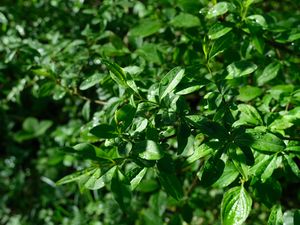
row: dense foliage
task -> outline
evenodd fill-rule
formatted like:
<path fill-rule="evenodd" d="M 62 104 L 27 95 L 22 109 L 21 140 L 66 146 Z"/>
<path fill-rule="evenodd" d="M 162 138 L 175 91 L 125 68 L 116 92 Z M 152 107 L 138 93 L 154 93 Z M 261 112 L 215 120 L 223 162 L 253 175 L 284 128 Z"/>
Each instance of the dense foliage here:
<path fill-rule="evenodd" d="M 295 225 L 300 224 L 300 49 L 300 5 L 298 0 L 275 1 L 247 0 L 210 1 L 204 0 L 164 0 L 158 1 L 102 0 L 1 0 L 0 13 L 0 145 L 1 152 L 0 175 L 0 224 L 57 224 L 72 225 L 81 224 L 102 225 L 131 224 L 141 225 L 214 224 L 235 225 L 244 224 Z"/>

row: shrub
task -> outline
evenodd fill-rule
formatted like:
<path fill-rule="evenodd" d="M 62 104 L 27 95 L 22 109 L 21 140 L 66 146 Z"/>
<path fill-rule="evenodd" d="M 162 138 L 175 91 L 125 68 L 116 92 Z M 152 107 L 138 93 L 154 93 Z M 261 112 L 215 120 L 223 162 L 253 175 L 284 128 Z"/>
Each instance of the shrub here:
<path fill-rule="evenodd" d="M 2 211 L 0 220 L 2 224 L 155 224 L 222 224 L 226 225 L 251 224 L 299 224 L 299 212 L 300 93 L 300 56 L 299 3 L 295 0 L 281 2 L 253 0 L 209 1 L 204 0 L 194 1 L 183 0 L 145 1 L 93 1 L 25 0 L 14 3 L 4 0 L 0 12 L 1 35 L 0 52 L 3 60 L 0 64 L 1 98 L 0 108 L 2 161 L 1 172 Z"/>

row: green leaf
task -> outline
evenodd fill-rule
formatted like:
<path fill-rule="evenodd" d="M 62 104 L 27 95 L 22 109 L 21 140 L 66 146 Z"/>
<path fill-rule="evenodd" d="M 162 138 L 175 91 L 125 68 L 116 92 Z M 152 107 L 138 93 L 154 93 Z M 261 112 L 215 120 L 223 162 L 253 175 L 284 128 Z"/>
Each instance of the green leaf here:
<path fill-rule="evenodd" d="M 187 158 L 187 162 L 190 163 L 192 163 L 204 157 L 209 155 L 215 151 L 220 147 L 220 143 L 218 142 L 207 142 L 202 144 L 198 147 L 197 147 L 192 155 Z"/>
<path fill-rule="evenodd" d="M 111 190 L 113 194 L 115 199 L 118 203 L 121 209 L 126 212 L 127 210 L 128 212 L 131 207 L 130 208 L 131 198 L 131 191 L 129 183 L 124 175 L 117 169 L 114 173 L 114 174 L 111 181 Z"/>
<path fill-rule="evenodd" d="M 259 86 L 261 86 L 273 79 L 277 76 L 279 69 L 280 71 L 281 65 L 277 62 L 272 62 L 274 63 L 270 63 L 263 71 L 261 75 L 257 78 L 257 82 Z"/>
<path fill-rule="evenodd" d="M 107 67 L 111 72 L 110 73 L 112 79 L 118 84 L 124 87 L 126 87 L 128 86 L 126 82 L 126 72 L 117 64 L 113 62 L 107 61 L 109 60 L 102 59 L 102 61 Z"/>
<path fill-rule="evenodd" d="M 178 143 L 177 152 L 179 154 L 181 154 L 185 148 L 188 142 L 188 138 L 190 135 L 190 129 L 188 125 L 184 122 L 181 122 L 177 130 L 177 145 Z"/>
<path fill-rule="evenodd" d="M 180 14 L 173 18 L 170 23 L 172 25 L 175 27 L 186 28 L 195 27 L 200 25 L 200 21 L 199 18 L 191 14 L 185 13 L 180 13 Z"/>
<path fill-rule="evenodd" d="M 135 36 L 144 38 L 145 37 L 149 36 L 158 32 L 162 26 L 160 21 L 155 19 L 145 19 L 140 22 L 139 25 L 131 29 L 129 33 L 130 33 L 131 36 Z"/>
<path fill-rule="evenodd" d="M 115 112 L 115 120 L 118 126 L 119 126 L 124 130 L 129 127 L 132 123 L 133 120 L 135 116 L 136 110 L 136 108 L 129 104 L 123 105 L 120 109 Z"/>
<path fill-rule="evenodd" d="M 223 172 L 225 167 L 225 163 L 221 159 L 213 157 L 210 157 L 205 163 L 205 164 L 202 171 L 201 172 L 198 176 L 201 181 L 201 184 L 206 187 L 210 186 L 211 185 L 217 181 L 221 176 Z"/>
<path fill-rule="evenodd" d="M 108 171 L 103 174 L 94 174 L 94 177 L 89 178 L 84 185 L 85 187 L 86 188 L 92 190 L 97 190 L 102 188 L 110 182 L 111 182 L 112 179 L 116 171 L 117 167 L 115 166 L 111 168 Z"/>
<path fill-rule="evenodd" d="M 171 70 L 163 77 L 161 81 L 160 96 L 160 100 L 161 100 L 168 94 L 174 90 L 184 76 L 184 69 L 181 69 L 180 67 L 176 67 Z"/>
<path fill-rule="evenodd" d="M 221 205 L 221 216 L 222 224 L 225 225 L 240 225 L 244 223 L 248 216 L 250 212 L 252 204 L 252 200 L 250 196 L 244 188 L 243 186 L 239 187 L 235 187 L 230 189 L 224 194 L 223 199 Z"/>
<path fill-rule="evenodd" d="M 102 81 L 104 77 L 104 74 L 97 73 L 87 78 L 80 84 L 79 89 L 82 90 L 86 90 L 94 86 L 99 83 L 100 83 L 101 79 Z"/>
<path fill-rule="evenodd" d="M 249 146 L 255 150 L 260 151 L 263 153 L 269 154 L 273 154 L 277 152 L 283 151 L 285 147 L 285 145 L 283 141 L 275 135 L 270 133 L 264 133 L 253 130 L 249 130 L 246 134 L 243 134 L 237 137 L 235 141 L 238 145 L 245 146 Z"/>
<path fill-rule="evenodd" d="M 293 159 L 293 155 L 292 154 L 288 155 L 284 154 L 285 159 L 287 160 L 288 164 L 293 172 L 297 177 L 300 177 L 300 172 L 299 168 L 297 164 Z"/>
<path fill-rule="evenodd" d="M 263 93 L 261 89 L 258 87 L 251 86 L 247 85 L 248 86 L 244 86 L 239 89 L 239 96 L 238 94 L 237 99 L 241 101 L 246 102 L 250 101 L 261 95 Z"/>
<path fill-rule="evenodd" d="M 227 139 L 228 137 L 228 133 L 224 127 L 218 123 L 213 121 L 211 121 L 204 117 L 200 115 L 189 115 L 185 117 L 187 121 L 188 122 L 194 127 L 197 129 L 199 129 L 202 133 L 207 135 L 212 138 Z"/>
<path fill-rule="evenodd" d="M 228 160 L 226 163 L 224 170 L 221 176 L 213 185 L 215 187 L 223 188 L 228 186 L 229 185 L 234 181 L 235 181 L 239 174 L 239 173 L 233 163 Z"/>
<path fill-rule="evenodd" d="M 209 52 L 209 59 L 212 59 L 221 53 L 225 50 L 230 47 L 232 42 L 233 36 L 231 33 L 227 33 L 227 34 L 217 39 L 214 42 Z"/>
<path fill-rule="evenodd" d="M 283 215 L 281 205 L 277 204 L 272 207 L 270 215 L 268 221 L 268 225 L 283 225 Z"/>
<path fill-rule="evenodd" d="M 183 197 L 183 192 L 182 185 L 174 174 L 171 174 L 160 171 L 158 175 L 159 180 L 161 184 L 167 193 L 174 198 L 174 199 L 179 200 Z"/>
<path fill-rule="evenodd" d="M 226 13 L 229 9 L 229 3 L 225 2 L 220 2 L 216 4 L 211 8 L 209 10 L 207 13 L 206 18 L 209 19 L 216 17 L 217 17 Z"/>
<path fill-rule="evenodd" d="M 233 126 L 246 124 L 259 125 L 263 125 L 263 122 L 260 115 L 254 107 L 250 105 L 244 104 L 240 104 L 239 103 L 238 108 L 241 113 L 240 115 L 240 119 L 233 124 Z"/>
<path fill-rule="evenodd" d="M 130 181 L 131 189 L 132 190 L 136 189 L 137 187 L 138 186 L 145 175 L 147 171 L 147 168 L 143 168 L 134 178 Z"/>
<path fill-rule="evenodd" d="M 90 103 L 91 103 L 90 101 L 86 101 L 84 105 L 83 106 L 82 111 L 82 115 L 85 120 L 89 120 L 90 118 Z"/>
<path fill-rule="evenodd" d="M 68 175 L 64 177 L 55 183 L 58 185 L 60 185 L 76 181 L 84 177 L 87 177 L 91 175 L 89 174 L 91 174 L 97 170 L 95 167 L 92 167 L 82 170 L 76 172 Z"/>
<path fill-rule="evenodd" d="M 235 62 L 227 66 L 227 70 L 228 74 L 226 77 L 226 79 L 232 79 L 240 77 L 253 73 L 258 67 L 254 63 L 247 61 L 244 60 L 242 61 Z"/>
<path fill-rule="evenodd" d="M 139 157 L 143 159 L 150 160 L 157 160 L 161 159 L 164 155 L 164 153 L 161 149 L 160 145 L 155 142 L 151 140 L 144 140 L 146 141 L 139 142 L 134 145 L 132 149 L 133 154 L 138 154 Z"/>
<path fill-rule="evenodd" d="M 265 169 L 261 176 L 261 181 L 264 182 L 270 177 L 271 177 L 275 169 L 276 169 L 280 166 L 281 166 L 282 157 L 277 157 L 277 155 L 272 155 L 271 157 L 272 159 L 268 164 Z"/>
<path fill-rule="evenodd" d="M 223 36 L 232 30 L 232 27 L 228 27 L 219 22 L 216 23 L 209 29 L 208 34 L 208 38 L 212 40 L 218 39 L 219 38 Z"/>
<path fill-rule="evenodd" d="M 111 125 L 107 124 L 102 124 L 94 127 L 90 130 L 90 133 L 99 138 L 108 139 L 118 137 L 118 133 L 116 131 L 115 127 Z"/>

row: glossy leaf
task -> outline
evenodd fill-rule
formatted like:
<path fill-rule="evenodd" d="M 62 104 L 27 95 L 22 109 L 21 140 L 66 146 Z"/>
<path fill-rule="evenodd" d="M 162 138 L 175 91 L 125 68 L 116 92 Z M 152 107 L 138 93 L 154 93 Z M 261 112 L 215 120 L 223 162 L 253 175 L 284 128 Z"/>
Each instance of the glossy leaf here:
<path fill-rule="evenodd" d="M 168 94 L 174 90 L 184 76 L 184 69 L 182 69 L 179 67 L 175 67 L 164 76 L 161 81 L 160 98 L 161 99 L 162 99 Z"/>
<path fill-rule="evenodd" d="M 222 224 L 227 225 L 240 225 L 244 223 L 248 216 L 250 212 L 252 204 L 252 199 L 243 186 L 239 187 L 235 187 L 228 190 L 224 195 L 221 205 L 221 214 Z"/>
<path fill-rule="evenodd" d="M 237 61 L 239 62 L 235 62 L 227 66 L 227 70 L 228 74 L 226 77 L 226 79 L 232 79 L 241 77 L 252 73 L 258 68 L 257 65 L 251 62 L 247 61 Z"/>

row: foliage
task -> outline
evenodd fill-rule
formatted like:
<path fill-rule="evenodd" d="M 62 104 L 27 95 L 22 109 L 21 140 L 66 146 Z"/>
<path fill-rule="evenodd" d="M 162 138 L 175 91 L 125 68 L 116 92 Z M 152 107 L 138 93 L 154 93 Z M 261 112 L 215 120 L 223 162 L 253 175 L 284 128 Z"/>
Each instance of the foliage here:
<path fill-rule="evenodd" d="M 153 1 L 105 0 L 101 1 L 83 0 L 25 0 L 15 1 L 3 0 L 0 9 L 0 87 L 1 170 L 0 177 L 1 205 L 0 224 L 135 224 L 156 225 L 163 224 L 222 224 L 226 225 L 251 224 L 299 224 L 300 210 L 299 204 L 300 120 L 300 13 L 298 0 L 276 1 L 246 0 L 210 1 L 169 0 Z"/>

